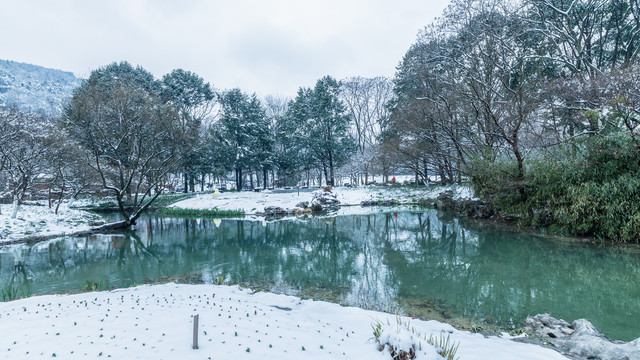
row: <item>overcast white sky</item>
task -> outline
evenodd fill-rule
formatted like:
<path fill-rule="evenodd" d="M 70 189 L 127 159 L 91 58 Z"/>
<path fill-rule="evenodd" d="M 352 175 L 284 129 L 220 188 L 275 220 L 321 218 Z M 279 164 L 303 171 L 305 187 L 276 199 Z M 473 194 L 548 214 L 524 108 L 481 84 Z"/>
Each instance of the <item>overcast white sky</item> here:
<path fill-rule="evenodd" d="M 294 96 L 299 86 L 312 86 L 321 76 L 330 75 L 340 79 L 352 76 L 393 76 L 395 68 L 417 36 L 417 32 L 440 15 L 450 0 L 229 0 L 225 1 L 211 0 L 0 0 L 0 58 L 71 71 L 81 77 L 87 77 L 91 70 L 115 61 L 125 60 L 142 66 L 158 77 L 176 68 L 193 71 L 219 89 L 239 88 L 250 93 Z"/>

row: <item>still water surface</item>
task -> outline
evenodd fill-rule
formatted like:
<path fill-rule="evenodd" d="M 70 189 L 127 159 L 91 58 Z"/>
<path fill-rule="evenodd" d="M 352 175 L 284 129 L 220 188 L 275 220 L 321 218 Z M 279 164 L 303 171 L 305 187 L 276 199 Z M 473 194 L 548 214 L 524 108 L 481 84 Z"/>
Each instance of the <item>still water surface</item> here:
<path fill-rule="evenodd" d="M 461 224 L 458 219 L 445 217 L 433 210 L 419 212 L 382 213 L 268 222 L 231 219 L 205 219 L 150 216 L 140 220 L 136 230 L 83 238 L 62 238 L 47 243 L 0 248 L 0 287 L 27 285 L 34 294 L 79 290 L 86 286 L 87 281 L 99 282 L 110 287 L 124 287 L 153 281 L 214 282 L 218 276 L 224 276 L 224 282 L 239 282 L 270 291 L 327 300 L 377 310 L 390 311 L 443 320 L 464 318 L 476 324 L 489 323 L 505 328 L 522 326 L 526 316 L 546 312 L 570 322 L 578 318 L 587 318 L 609 337 L 628 341 L 640 336 L 640 255 L 636 252 L 567 241 L 552 240 L 522 233 Z"/>

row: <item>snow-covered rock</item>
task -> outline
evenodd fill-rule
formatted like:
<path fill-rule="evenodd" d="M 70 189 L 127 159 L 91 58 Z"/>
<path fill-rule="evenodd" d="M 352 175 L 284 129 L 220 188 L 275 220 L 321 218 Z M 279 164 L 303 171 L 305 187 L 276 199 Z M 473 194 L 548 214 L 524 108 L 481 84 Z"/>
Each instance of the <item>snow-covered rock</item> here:
<path fill-rule="evenodd" d="M 546 339 L 554 345 L 562 352 L 572 356 L 587 359 L 613 360 L 624 359 L 640 359 L 640 338 L 627 343 L 619 341 L 612 341 L 598 331 L 592 323 L 585 319 L 580 319 L 576 320 L 570 325 L 565 321 L 561 319 L 556 319 L 548 314 L 538 314 L 525 320 L 526 325 L 535 332 L 535 334 Z"/>
<path fill-rule="evenodd" d="M 336 194 L 330 191 L 326 191 L 324 190 L 317 190 L 313 192 L 313 197 L 309 205 L 309 206 L 313 212 L 321 212 L 334 211 L 339 208 L 340 202 L 337 198 Z"/>

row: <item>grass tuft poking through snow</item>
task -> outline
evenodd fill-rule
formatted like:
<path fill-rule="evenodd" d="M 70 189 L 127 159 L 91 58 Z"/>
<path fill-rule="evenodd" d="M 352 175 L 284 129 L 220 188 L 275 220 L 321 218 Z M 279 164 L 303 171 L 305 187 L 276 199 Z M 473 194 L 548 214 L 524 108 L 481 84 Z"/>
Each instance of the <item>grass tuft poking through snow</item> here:
<path fill-rule="evenodd" d="M 393 326 L 387 319 L 386 325 L 379 321 L 372 325 L 374 338 L 380 352 L 388 351 L 393 359 L 404 360 L 412 359 L 425 360 L 460 360 L 456 355 L 460 343 L 450 342 L 450 333 L 445 337 L 445 332 L 441 331 L 436 337 L 432 333 L 428 338 L 412 327 L 409 321 L 404 321 L 398 316 L 396 316 L 396 322 Z"/>

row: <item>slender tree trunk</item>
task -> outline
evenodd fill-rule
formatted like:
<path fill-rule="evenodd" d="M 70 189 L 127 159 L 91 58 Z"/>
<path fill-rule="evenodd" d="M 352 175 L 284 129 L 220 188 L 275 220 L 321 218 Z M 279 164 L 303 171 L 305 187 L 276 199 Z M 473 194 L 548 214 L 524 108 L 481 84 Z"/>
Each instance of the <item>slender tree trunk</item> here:
<path fill-rule="evenodd" d="M 268 173 L 268 172 L 266 168 L 267 167 L 263 167 L 263 189 L 267 190 Z"/>
<path fill-rule="evenodd" d="M 328 186 L 329 184 L 329 178 L 327 168 L 327 166 L 323 164 L 323 170 L 325 179 L 327 183 Z M 320 186 L 322 186 L 322 176 L 321 174 L 320 181 Z"/>
<path fill-rule="evenodd" d="M 241 191 L 242 189 L 242 169 L 237 167 L 236 168 L 235 170 L 236 174 L 236 191 Z"/>
<path fill-rule="evenodd" d="M 14 219 L 18 216 L 17 215 L 20 205 L 20 201 L 19 203 L 18 199 L 14 199 L 13 204 L 13 211 L 11 217 L 13 219 Z"/>
<path fill-rule="evenodd" d="M 426 158 L 427 157 L 423 158 L 423 164 L 424 172 L 423 181 L 423 185 L 427 186 L 428 184 L 428 163 Z"/>
<path fill-rule="evenodd" d="M 13 219 L 17 218 L 17 214 L 21 205 L 24 200 L 26 193 L 27 183 L 26 176 L 23 176 L 22 180 L 21 181 L 22 183 L 14 193 L 13 206 L 13 211 L 11 217 Z"/>
<path fill-rule="evenodd" d="M 48 187 L 48 206 L 50 210 L 52 207 L 52 188 L 53 184 L 50 184 Z"/>
<path fill-rule="evenodd" d="M 67 205 L 67 209 L 70 209 L 75 201 L 78 195 L 80 194 L 81 190 L 80 188 L 80 190 L 74 191 L 74 192 Z"/>
<path fill-rule="evenodd" d="M 516 138 L 511 143 L 512 149 L 517 161 L 518 171 L 516 178 L 517 186 L 517 190 L 523 202 L 526 201 L 527 198 L 524 185 L 524 168 L 523 164 L 524 160 L 519 148 L 518 144 L 517 137 L 513 137 Z"/>
<path fill-rule="evenodd" d="M 61 204 L 64 194 L 65 187 L 64 186 L 64 181 L 62 186 L 60 194 L 58 198 L 57 203 L 55 210 L 55 214 L 57 215 L 59 210 L 59 208 Z"/>
<path fill-rule="evenodd" d="M 329 155 L 329 160 L 330 178 L 330 186 L 335 186 L 335 176 L 332 152 L 330 150 Z"/>
<path fill-rule="evenodd" d="M 368 185 L 368 174 L 369 164 L 365 164 L 364 171 L 364 184 L 367 185 Z"/>

